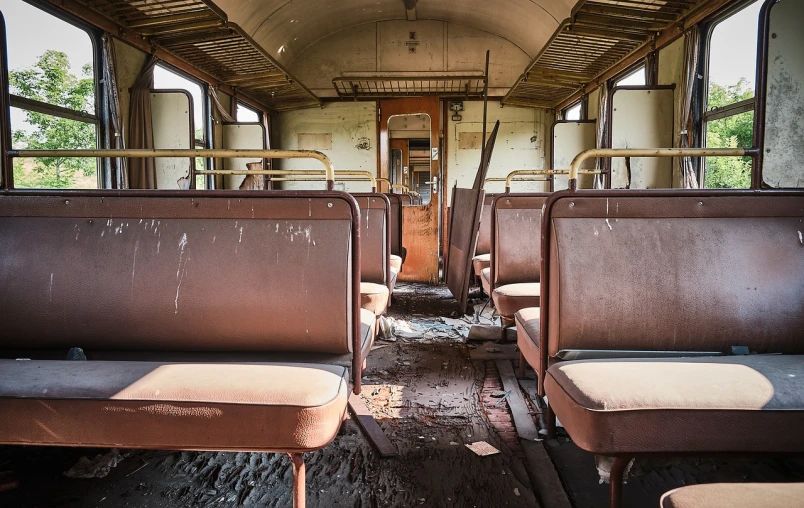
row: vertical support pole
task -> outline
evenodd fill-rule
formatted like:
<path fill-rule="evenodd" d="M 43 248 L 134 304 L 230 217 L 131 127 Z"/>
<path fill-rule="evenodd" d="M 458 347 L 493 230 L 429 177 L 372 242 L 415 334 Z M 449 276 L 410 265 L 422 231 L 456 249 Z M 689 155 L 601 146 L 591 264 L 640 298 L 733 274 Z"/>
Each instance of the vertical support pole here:
<path fill-rule="evenodd" d="M 488 82 L 489 66 L 490 50 L 487 50 L 486 55 L 484 77 L 484 85 L 483 98 L 484 102 L 483 107 L 483 120 L 481 154 L 485 154 L 487 129 L 487 115 L 488 93 Z M 484 182 L 480 182 L 482 186 Z"/>
<path fill-rule="evenodd" d="M 296 453 L 289 454 L 292 462 L 293 472 L 293 493 L 292 491 L 293 508 L 305 508 L 305 503 L 306 489 L 305 485 L 306 481 L 306 474 L 305 465 L 302 454 Z"/>
<path fill-rule="evenodd" d="M 12 148 L 10 113 L 10 101 L 8 75 L 7 47 L 5 21 L 0 13 L 0 138 L 0 151 L 2 151 L 2 182 L 0 182 L 0 188 L 9 189 L 13 187 L 13 158 L 8 156 L 7 151 Z"/>
<path fill-rule="evenodd" d="M 520 350 L 519 357 L 519 375 L 520 379 L 524 379 L 526 374 L 526 361 L 524 356 L 522 352 Z"/>
<path fill-rule="evenodd" d="M 612 466 L 610 473 L 610 508 L 621 508 L 622 504 L 622 489 L 624 472 L 631 459 L 630 457 L 617 457 Z"/>

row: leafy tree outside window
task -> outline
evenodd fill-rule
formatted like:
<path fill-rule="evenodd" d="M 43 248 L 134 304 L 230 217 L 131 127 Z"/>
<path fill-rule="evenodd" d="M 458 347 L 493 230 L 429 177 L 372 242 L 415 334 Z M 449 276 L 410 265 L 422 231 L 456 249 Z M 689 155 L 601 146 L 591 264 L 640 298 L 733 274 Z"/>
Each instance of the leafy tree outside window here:
<path fill-rule="evenodd" d="M 95 85 L 91 65 L 87 64 L 80 70 L 80 76 L 73 73 L 67 54 L 56 50 L 49 50 L 40 56 L 34 65 L 9 72 L 10 93 L 42 103 L 85 113 L 94 113 L 95 95 Z M 96 123 L 90 121 L 82 121 L 58 116 L 54 108 L 54 114 L 48 114 L 38 111 L 24 110 L 28 129 L 13 129 L 12 139 L 14 148 L 41 149 L 91 149 L 97 147 Z M 95 159 L 59 158 L 37 158 L 33 159 L 14 159 L 14 185 L 18 188 L 97 188 L 97 163 Z"/>

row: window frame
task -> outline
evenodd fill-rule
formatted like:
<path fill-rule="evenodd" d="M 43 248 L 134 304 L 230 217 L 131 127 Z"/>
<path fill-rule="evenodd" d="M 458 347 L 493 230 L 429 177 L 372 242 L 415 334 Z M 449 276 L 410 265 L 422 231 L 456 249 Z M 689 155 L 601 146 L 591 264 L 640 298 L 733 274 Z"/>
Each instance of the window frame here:
<path fill-rule="evenodd" d="M 564 121 L 583 121 L 587 119 L 587 97 L 585 94 L 584 96 L 575 101 L 561 110 L 561 115 Z M 567 117 L 569 111 L 574 109 L 579 107 L 579 118 L 576 120 L 568 120 Z"/>
<path fill-rule="evenodd" d="M 716 28 L 721 24 L 751 5 L 762 0 L 742 0 L 715 14 L 700 24 L 701 36 L 701 43 L 699 48 L 697 73 L 700 86 L 693 96 L 695 117 L 693 123 L 697 131 L 695 137 L 698 147 L 707 148 L 707 127 L 710 122 L 734 116 L 751 111 L 756 114 L 756 83 L 754 83 L 755 91 L 754 97 L 719 108 L 709 109 L 710 59 L 712 37 Z M 706 175 L 706 157 L 699 157 L 698 173 L 699 187 L 705 189 Z M 751 157 L 751 180 L 756 170 L 756 159 Z M 755 76 L 759 58 L 757 52 L 754 72 Z"/>
<path fill-rule="evenodd" d="M 648 79 L 648 62 L 646 59 L 642 59 L 627 68 L 609 79 L 609 90 L 620 86 L 651 86 Z M 645 85 L 620 85 L 618 84 L 639 71 L 641 69 L 643 70 L 645 78 Z"/>
<path fill-rule="evenodd" d="M 262 123 L 264 118 L 262 111 L 246 103 L 241 100 L 236 100 L 235 107 L 235 120 L 239 123 Z M 244 122 L 237 118 L 237 107 L 241 107 L 250 111 L 251 111 L 257 115 L 257 122 Z"/>
<path fill-rule="evenodd" d="M 195 149 L 207 149 L 212 148 L 213 138 L 211 111 L 211 106 L 208 88 L 209 84 L 161 60 L 155 65 L 162 69 L 199 86 L 201 93 L 201 110 L 204 140 L 199 140 L 194 137 L 194 143 L 193 145 Z M 214 175 L 204 175 L 205 190 L 214 189 Z M 209 170 L 212 166 L 212 160 L 206 156 L 203 160 L 203 170 Z M 193 169 L 193 176 L 191 179 L 192 189 L 197 189 L 196 180 L 195 169 Z M 181 89 L 185 91 L 192 96 L 191 90 Z M 156 91 L 161 89 L 154 88 Z"/>
<path fill-rule="evenodd" d="M 22 0 L 28 5 L 79 29 L 86 33 L 92 45 L 92 77 L 94 84 L 94 113 L 79 111 L 13 94 L 8 90 L 9 108 L 13 107 L 25 111 L 32 111 L 64 119 L 92 124 L 95 128 L 96 148 L 109 148 L 105 142 L 107 138 L 109 121 L 106 101 L 101 99 L 106 97 L 107 90 L 102 78 L 102 67 L 105 63 L 103 59 L 102 40 L 103 32 L 95 27 L 78 18 L 51 5 L 28 0 Z M 111 188 L 111 175 L 106 171 L 106 167 L 101 158 L 96 158 L 97 189 Z M 6 188 L 14 189 L 14 171 L 12 166 L 7 173 L 9 180 L 6 184 Z"/>

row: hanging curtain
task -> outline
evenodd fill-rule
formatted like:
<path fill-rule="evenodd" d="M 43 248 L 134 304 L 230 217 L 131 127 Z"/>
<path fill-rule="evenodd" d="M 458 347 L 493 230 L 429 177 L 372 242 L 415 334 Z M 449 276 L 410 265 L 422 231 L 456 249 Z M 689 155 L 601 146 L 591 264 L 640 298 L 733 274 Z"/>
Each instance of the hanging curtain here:
<path fill-rule="evenodd" d="M 597 116 L 596 148 L 603 148 L 606 140 L 607 128 L 608 94 L 608 86 L 604 81 L 599 88 L 599 96 Z M 604 189 L 604 179 L 602 174 L 594 174 L 593 189 Z M 596 169 L 601 170 L 605 168 L 604 159 L 596 158 Z"/>
<path fill-rule="evenodd" d="M 694 146 L 694 129 L 692 105 L 697 79 L 700 31 L 696 25 L 684 34 L 684 72 L 680 90 L 680 97 L 678 114 L 680 129 L 677 144 L 678 148 L 688 148 Z M 691 157 L 681 157 L 679 163 L 682 180 L 684 188 L 690 189 L 699 188 L 698 180 Z"/>
<path fill-rule="evenodd" d="M 113 38 L 110 33 L 104 33 L 102 40 L 103 61 L 102 76 L 105 89 L 104 99 L 110 122 L 106 130 L 106 147 L 112 149 L 124 149 L 125 145 L 123 127 L 116 76 L 116 57 Z M 115 175 L 115 187 L 120 188 L 128 188 L 128 179 L 126 159 L 122 158 L 104 158 L 104 165 L 106 169 L 106 174 L 110 176 Z"/>
<path fill-rule="evenodd" d="M 646 84 L 651 86 L 658 84 L 657 68 L 657 52 L 649 52 L 645 59 L 645 70 Z"/>
<path fill-rule="evenodd" d="M 226 122 L 236 122 L 236 120 L 222 105 L 220 101 L 214 88 L 210 86 L 209 88 L 208 86 L 209 94 L 215 109 L 221 121 Z"/>
<path fill-rule="evenodd" d="M 129 132 L 129 148 L 136 149 L 154 149 L 154 144 L 150 93 L 153 86 L 153 79 L 157 58 L 152 55 L 143 67 L 131 90 L 130 97 Z M 128 161 L 129 187 L 133 189 L 156 189 L 156 178 L 154 158 L 130 158 Z"/>

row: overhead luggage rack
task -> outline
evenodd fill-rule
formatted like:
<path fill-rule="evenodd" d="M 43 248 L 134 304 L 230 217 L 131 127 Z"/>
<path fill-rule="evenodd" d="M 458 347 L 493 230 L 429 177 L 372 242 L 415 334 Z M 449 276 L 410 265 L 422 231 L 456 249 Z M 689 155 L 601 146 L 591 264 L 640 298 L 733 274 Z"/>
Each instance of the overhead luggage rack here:
<path fill-rule="evenodd" d="M 540 52 L 504 98 L 503 105 L 554 108 L 613 67 L 621 60 L 638 49 L 655 41 L 661 32 L 686 18 L 696 9 L 707 3 L 700 0 L 598 0 L 581 2 L 573 11 L 572 16 L 562 22 L 547 44 Z"/>
<path fill-rule="evenodd" d="M 482 97 L 486 80 L 482 71 L 467 71 L 454 74 L 436 73 L 345 73 L 342 77 L 334 78 L 332 82 L 338 95 L 343 98 L 388 98 L 408 96 L 436 95 L 443 98 L 459 98 Z"/>
<path fill-rule="evenodd" d="M 163 50 L 215 78 L 219 83 L 233 88 L 270 109 L 278 112 L 320 106 L 321 100 L 279 65 L 270 55 L 236 24 L 229 22 L 223 11 L 202 0 L 150 0 L 146 2 L 131 0 L 65 0 L 58 3 L 67 10 L 96 24 L 103 19 L 111 21 L 104 23 L 104 29 L 129 40 L 134 33 L 159 56 L 159 50 Z"/>

